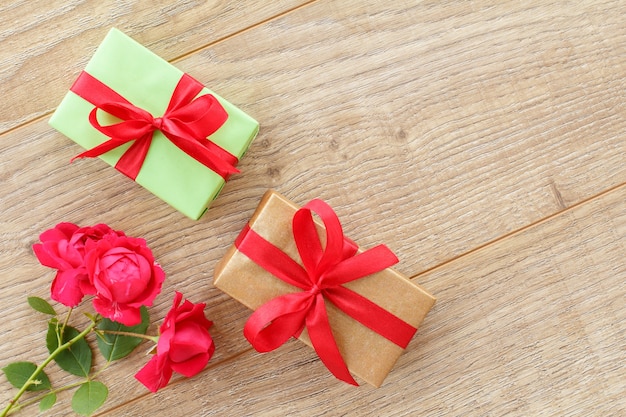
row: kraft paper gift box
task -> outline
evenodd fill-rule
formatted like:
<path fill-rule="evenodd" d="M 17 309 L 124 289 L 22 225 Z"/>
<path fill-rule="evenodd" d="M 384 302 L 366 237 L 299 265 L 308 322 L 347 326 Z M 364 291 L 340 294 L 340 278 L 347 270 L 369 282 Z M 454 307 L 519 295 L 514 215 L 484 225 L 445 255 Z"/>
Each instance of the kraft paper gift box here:
<path fill-rule="evenodd" d="M 111 29 L 87 65 L 81 78 L 85 72 L 137 107 L 148 112 L 155 118 L 163 116 L 166 111 L 179 82 L 184 73 L 118 30 Z M 220 175 L 182 150 L 157 129 L 153 133 L 149 148 L 134 180 L 151 192 L 187 216 L 193 219 L 199 219 L 222 189 L 229 175 Z M 259 126 L 257 122 L 245 113 L 215 93 L 192 79 L 198 86 L 199 94 L 190 97 L 200 97 L 207 94 L 212 95 L 227 114 L 225 122 L 205 139 L 204 134 L 197 142 L 208 141 L 201 146 L 217 145 L 238 159 L 242 157 L 257 134 Z M 51 118 L 49 124 L 84 148 L 91 149 L 112 138 L 95 128 L 89 120 L 91 112 L 96 106 L 74 92 L 80 77 L 62 101 Z M 115 166 L 133 142 L 128 142 L 99 156 L 111 166 Z M 110 125 L 121 121 L 101 108 L 97 112 L 97 120 L 102 125 Z M 86 87 L 87 93 L 95 91 L 94 87 Z"/>
<path fill-rule="evenodd" d="M 370 384 L 379 387 L 394 365 L 404 349 L 371 330 L 347 315 L 331 302 L 325 302 L 332 333 L 342 357 L 351 373 L 358 376 Z M 228 251 L 215 270 L 214 285 L 252 310 L 256 310 L 265 303 L 284 294 L 302 291 L 276 277 L 253 261 L 238 249 L 236 243 Z M 390 268 L 381 271 L 343 285 L 356 292 L 416 328 L 421 324 L 424 318 L 435 302 L 435 298 L 406 277 Z M 299 207 L 270 189 L 263 197 L 257 209 L 239 237 L 238 242 L 249 228 L 297 262 L 302 264 L 293 236 L 292 219 Z M 323 224 L 314 218 L 321 242 L 325 245 L 325 233 Z M 306 328 L 297 338 L 311 346 Z"/>

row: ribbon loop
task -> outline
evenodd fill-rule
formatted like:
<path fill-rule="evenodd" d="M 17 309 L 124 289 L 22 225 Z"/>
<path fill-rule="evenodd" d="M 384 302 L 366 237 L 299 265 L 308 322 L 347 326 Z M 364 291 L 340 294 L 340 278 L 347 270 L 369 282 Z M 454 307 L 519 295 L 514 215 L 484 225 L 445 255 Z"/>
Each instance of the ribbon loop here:
<path fill-rule="evenodd" d="M 135 141 L 117 162 L 116 168 L 132 179 L 136 179 L 149 149 L 154 131 L 158 130 L 175 145 L 190 156 L 209 168 L 226 180 L 230 174 L 239 172 L 235 167 L 238 161 L 235 156 L 206 138 L 212 134 L 226 122 L 229 115 L 213 95 L 206 94 L 196 98 L 203 88 L 201 84 L 186 73 L 182 76 L 175 88 L 165 113 L 159 117 L 155 117 L 145 110 L 134 105 L 110 88 L 86 72 L 82 72 L 70 90 L 95 106 L 89 116 L 89 121 L 94 128 L 110 138 L 101 144 L 78 155 L 72 159 L 99 156 L 125 143 Z M 98 109 L 118 118 L 121 122 L 103 126 L 97 119 Z"/>
<path fill-rule="evenodd" d="M 237 249 L 276 277 L 301 290 L 274 298 L 261 306 L 253 313 L 244 326 L 244 335 L 257 351 L 264 352 L 273 350 L 285 343 L 291 336 L 298 337 L 305 326 L 312 344 L 320 359 L 335 377 L 350 384 L 357 385 L 347 368 L 332 333 L 324 301 L 330 301 L 347 315 L 404 349 L 417 329 L 361 295 L 346 288 L 343 284 L 374 274 L 398 262 L 397 258 L 386 246 L 381 245 L 357 254 L 357 247 L 352 241 L 344 237 L 340 222 L 333 210 L 321 200 L 313 200 L 295 213 L 292 220 L 294 240 L 304 267 L 301 266 L 279 249 L 252 230 L 249 226 L 245 227 L 235 242 Z M 323 245 L 312 217 L 312 211 L 319 215 L 326 228 L 326 244 Z"/>
<path fill-rule="evenodd" d="M 304 292 L 287 294 L 276 298 L 265 304 L 255 311 L 244 327 L 244 335 L 258 352 L 268 352 L 277 348 L 283 344 L 294 335 L 302 332 L 308 312 L 315 298 L 312 294 Z"/>

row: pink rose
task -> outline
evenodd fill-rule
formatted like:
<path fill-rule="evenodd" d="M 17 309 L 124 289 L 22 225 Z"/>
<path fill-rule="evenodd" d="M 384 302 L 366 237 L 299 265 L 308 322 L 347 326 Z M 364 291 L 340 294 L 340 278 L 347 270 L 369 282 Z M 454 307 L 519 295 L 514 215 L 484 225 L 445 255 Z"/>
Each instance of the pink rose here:
<path fill-rule="evenodd" d="M 81 286 L 85 294 L 94 295 L 93 304 L 95 310 L 103 316 L 127 326 L 137 325 L 141 322 L 140 311 L 140 306 L 150 306 L 161 289 L 165 276 L 164 272 L 156 262 L 144 239 L 108 234 L 97 241 L 87 241 L 85 248 L 85 266 L 88 277 L 88 282 L 82 281 Z"/>
<path fill-rule="evenodd" d="M 194 304 L 187 300 L 181 305 L 182 293 L 176 292 L 172 308 L 167 314 L 160 328 L 160 333 L 155 356 L 134 376 L 153 393 L 167 385 L 174 371 L 189 377 L 196 375 L 205 367 L 215 350 L 214 344 L 208 330 L 212 324 L 204 315 L 205 303 Z"/>
<path fill-rule="evenodd" d="M 87 281 L 87 273 L 84 265 L 85 247 L 86 241 L 96 241 L 108 234 L 123 235 L 123 232 L 113 230 L 105 224 L 101 224 L 91 227 L 79 227 L 72 223 L 59 223 L 55 228 L 47 230 L 40 235 L 41 243 L 33 245 L 33 251 L 42 265 L 57 269 L 57 273 L 51 287 L 51 298 L 69 307 L 76 307 L 85 296 L 80 283 Z"/>

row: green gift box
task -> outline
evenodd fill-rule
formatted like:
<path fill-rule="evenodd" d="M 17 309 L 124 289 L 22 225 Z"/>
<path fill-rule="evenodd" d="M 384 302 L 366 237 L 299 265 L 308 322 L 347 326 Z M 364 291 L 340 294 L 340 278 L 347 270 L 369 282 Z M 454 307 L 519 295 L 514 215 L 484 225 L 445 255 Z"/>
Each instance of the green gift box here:
<path fill-rule="evenodd" d="M 84 73 L 107 87 L 137 108 L 159 119 L 168 111 L 171 100 L 183 76 L 190 77 L 118 30 L 111 29 L 85 68 Z M 160 126 L 152 132 L 145 158 L 138 168 L 135 181 L 154 194 L 190 218 L 199 219 L 222 189 L 228 176 L 216 172 L 185 151 L 160 130 Z M 64 98 L 51 118 L 48 124 L 87 150 L 111 140 L 110 136 L 97 129 L 90 120 L 90 115 L 97 106 L 74 92 L 74 85 Z M 199 93 L 193 97 L 200 97 L 207 94 L 212 95 L 227 114 L 225 122 L 205 139 L 200 137 L 196 142 L 205 141 L 213 143 L 199 143 L 203 146 L 219 147 L 238 159 L 242 157 L 257 134 L 259 127 L 258 122 L 224 99 L 205 87 L 198 85 Z M 134 142 L 129 141 L 98 156 L 112 166 L 116 165 Z M 120 119 L 108 114 L 105 107 L 97 111 L 96 121 L 103 126 L 119 123 Z"/>

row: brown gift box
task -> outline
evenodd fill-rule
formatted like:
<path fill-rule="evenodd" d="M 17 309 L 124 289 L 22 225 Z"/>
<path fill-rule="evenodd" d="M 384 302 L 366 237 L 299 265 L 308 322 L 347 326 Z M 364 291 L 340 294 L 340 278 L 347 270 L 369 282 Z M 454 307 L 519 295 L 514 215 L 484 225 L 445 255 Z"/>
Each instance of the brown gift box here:
<path fill-rule="evenodd" d="M 330 302 L 326 302 L 329 320 L 336 343 L 349 370 L 372 385 L 379 387 L 404 350 L 400 347 L 361 324 L 344 313 Z M 275 277 L 240 252 L 233 245 L 215 269 L 214 285 L 251 309 L 255 310 L 263 304 L 278 296 L 301 290 Z M 417 329 L 435 302 L 435 298 L 406 277 L 388 267 L 382 271 L 344 285 L 348 288 L 364 296 Z M 292 219 L 298 207 L 276 192 L 269 190 L 265 194 L 249 222 L 250 228 L 295 260 L 301 263 L 292 232 Z M 311 347 L 306 328 L 298 338 Z M 325 236 L 323 225 L 316 221 L 323 245 Z"/>

